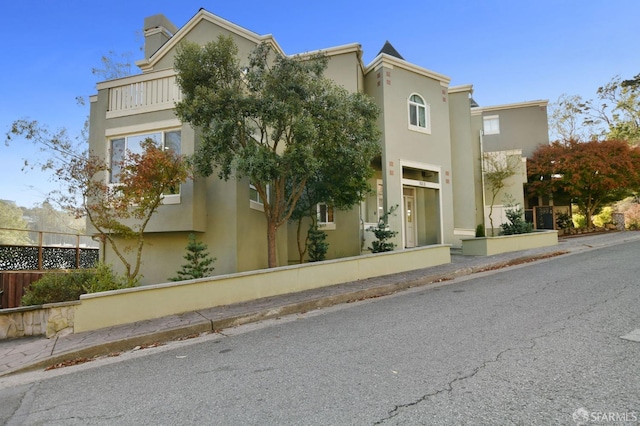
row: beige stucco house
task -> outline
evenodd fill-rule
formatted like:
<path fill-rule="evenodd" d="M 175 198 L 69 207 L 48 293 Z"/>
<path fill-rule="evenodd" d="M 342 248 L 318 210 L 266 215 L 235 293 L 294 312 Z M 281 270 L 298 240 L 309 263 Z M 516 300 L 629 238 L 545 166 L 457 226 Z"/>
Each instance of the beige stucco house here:
<path fill-rule="evenodd" d="M 525 203 L 522 186 L 526 178 L 526 158 L 538 144 L 548 143 L 545 100 L 493 107 L 478 107 L 472 99 L 473 87 L 469 85 L 450 87 L 450 78 L 407 61 L 388 42 L 369 65 L 362 62 L 362 46 L 356 43 L 321 50 L 330 58 L 325 75 L 351 91 L 361 91 L 371 96 L 380 107 L 381 157 L 375 162 L 376 176 L 371 181 L 372 195 L 349 212 L 333 211 L 326 205 L 318 207 L 319 222 L 328 235 L 329 249 L 328 258 L 355 256 L 367 251 L 373 235 L 365 230 L 392 206 L 398 206 L 397 214 L 389 218 L 389 227 L 399 232 L 394 241 L 398 250 L 434 244 L 460 245 L 460 239 L 474 235 L 476 224 L 485 223 L 486 194 L 482 176 L 484 151 L 519 157 L 523 167 L 508 185 L 509 192 L 518 202 Z M 161 14 L 144 19 L 145 57 L 136 63 L 143 73 L 97 84 L 98 93 L 91 97 L 90 132 L 90 150 L 115 161 L 125 149 L 134 150 L 140 140 L 150 136 L 164 146 L 188 155 L 192 153 L 199 142 L 197 132 L 177 119 L 173 106 L 182 97 L 176 85 L 173 59 L 181 40 L 188 40 L 202 44 L 215 39 L 221 34 L 232 36 L 239 49 L 239 57 L 244 60 L 258 43 L 267 42 L 280 54 L 286 55 L 271 35 L 259 35 L 202 9 L 179 30 Z M 212 256 L 216 257 L 215 272 L 221 274 L 266 268 L 267 262 L 266 224 L 260 198 L 247 179 L 220 180 L 215 175 L 208 178 L 199 177 L 182 185 L 178 193 L 167 196 L 148 227 L 142 265 L 143 284 L 163 282 L 181 266 L 188 234 L 193 233 L 208 246 Z M 277 252 L 279 266 L 298 262 L 295 226 L 290 225 L 279 230 Z M 106 261 L 112 260 L 112 254 L 106 251 Z"/>

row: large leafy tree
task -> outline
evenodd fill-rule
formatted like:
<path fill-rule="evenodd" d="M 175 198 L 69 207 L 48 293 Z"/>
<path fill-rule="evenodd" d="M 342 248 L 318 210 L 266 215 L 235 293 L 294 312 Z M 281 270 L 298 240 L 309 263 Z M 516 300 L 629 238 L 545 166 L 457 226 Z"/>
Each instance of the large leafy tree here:
<path fill-rule="evenodd" d="M 307 250 L 309 239 L 309 231 L 305 234 L 303 242 L 301 233 L 302 223 L 305 218 L 311 219 L 311 225 L 307 230 L 312 231 L 316 225 L 317 213 L 316 207 L 318 203 L 325 203 L 335 210 L 346 211 L 362 200 L 371 190 L 368 180 L 374 175 L 370 163 L 373 157 L 379 154 L 379 145 L 375 143 L 362 144 L 356 149 L 338 138 L 326 142 L 323 146 L 319 147 L 321 161 L 317 170 L 308 179 L 302 194 L 294 207 L 290 219 L 297 222 L 297 231 L 296 236 L 300 263 L 302 263 Z M 335 120 L 319 123 L 323 125 L 355 126 L 352 132 L 358 132 L 357 126 L 361 126 L 361 120 L 355 116 L 362 113 L 354 107 L 352 103 L 346 102 L 340 102 L 333 105 L 331 111 L 335 115 Z M 376 129 L 371 128 L 370 141 L 376 140 L 379 135 Z M 345 96 L 346 92 L 340 91 L 340 96 Z"/>
<path fill-rule="evenodd" d="M 580 95 L 572 95 L 562 94 L 557 100 L 549 105 L 549 121 L 550 139 L 554 141 L 581 140 L 588 140 L 597 139 L 597 135 L 602 133 L 602 129 L 595 126 L 591 120 L 587 121 L 589 117 L 585 114 L 586 102 Z"/>
<path fill-rule="evenodd" d="M 11 245 L 27 245 L 31 243 L 27 231 L 27 222 L 23 215 L 23 210 L 12 201 L 0 200 L 0 244 Z"/>
<path fill-rule="evenodd" d="M 638 144 L 640 140 L 640 73 L 631 79 L 625 80 L 618 76 L 614 77 L 606 84 L 598 88 L 596 92 L 596 99 L 585 99 L 577 95 L 563 95 L 552 105 L 550 117 L 550 128 L 552 132 L 552 139 L 561 140 L 569 140 L 573 139 L 582 140 L 622 140 L 632 144 Z"/>
<path fill-rule="evenodd" d="M 348 92 L 322 76 L 328 62 L 325 57 L 286 57 L 275 52 L 266 44 L 258 45 L 244 64 L 238 57 L 238 49 L 230 37 L 222 36 L 203 47 L 185 42 L 175 60 L 178 83 L 183 93 L 183 101 L 177 104 L 177 114 L 183 122 L 188 122 L 201 131 L 201 144 L 194 154 L 194 163 L 199 173 L 209 177 L 216 169 L 220 178 L 229 179 L 232 175 L 249 178 L 263 201 L 267 228 L 268 266 L 276 267 L 276 234 L 279 227 L 288 221 L 305 190 L 312 182 L 322 182 L 339 189 L 328 191 L 325 201 L 340 205 L 343 196 L 353 201 L 363 194 L 374 156 L 378 154 L 377 106 L 363 94 Z M 353 192 L 343 189 L 354 188 Z"/>
<path fill-rule="evenodd" d="M 135 282 L 139 272 L 144 241 L 144 232 L 149 222 L 161 203 L 164 196 L 190 177 L 190 169 L 184 158 L 171 150 L 165 150 L 149 138 L 142 143 L 142 153 L 133 153 L 126 151 L 121 162 L 117 164 L 119 184 L 111 184 L 107 181 L 112 167 L 103 156 L 93 155 L 86 148 L 86 141 L 83 137 L 75 140 L 68 138 L 65 130 L 53 132 L 35 120 L 16 120 L 6 136 L 6 143 L 19 139 L 32 142 L 48 154 L 47 161 L 39 165 L 43 170 L 52 171 L 54 180 L 61 184 L 61 188 L 50 193 L 48 198 L 65 211 L 72 212 L 77 218 L 86 217 L 96 230 L 102 241 L 108 244 L 123 265 L 126 278 L 131 282 Z M 129 260 L 127 252 L 134 251 L 134 261 Z"/>
<path fill-rule="evenodd" d="M 564 142 L 556 141 L 549 145 L 542 146 L 536 150 L 528 163 L 528 189 L 535 194 L 545 195 L 561 191 L 569 195 L 572 201 L 586 217 L 588 227 L 592 227 L 592 217 L 600 211 L 602 207 L 622 199 L 638 189 L 640 182 L 640 153 L 638 149 L 630 147 L 626 142 L 613 140 L 582 142 L 571 140 Z"/>

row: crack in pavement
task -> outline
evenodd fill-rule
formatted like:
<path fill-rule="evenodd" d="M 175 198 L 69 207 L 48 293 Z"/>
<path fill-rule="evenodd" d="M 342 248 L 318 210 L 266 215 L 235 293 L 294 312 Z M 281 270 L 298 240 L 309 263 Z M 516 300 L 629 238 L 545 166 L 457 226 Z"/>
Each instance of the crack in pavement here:
<path fill-rule="evenodd" d="M 401 410 L 419 405 L 431 398 L 439 395 L 443 393 L 448 393 L 452 392 L 455 384 L 472 378 L 490 365 L 496 363 L 500 362 L 502 357 L 509 352 L 519 350 L 531 351 L 535 349 L 537 345 L 537 341 L 566 331 L 569 326 L 565 324 L 558 328 L 546 332 L 540 335 L 532 337 L 528 340 L 530 344 L 507 348 L 501 351 L 492 359 L 486 360 L 482 364 L 475 368 L 468 374 L 456 377 L 447 383 L 445 387 L 424 395 L 414 401 L 404 404 L 397 405 L 392 409 L 387 412 L 388 416 L 377 421 L 372 424 L 377 425 L 382 424 L 400 414 Z M 612 296 L 601 301 L 595 302 L 589 305 L 582 310 L 567 316 L 566 321 L 571 321 L 582 316 L 593 312 L 597 306 L 613 301 L 620 297 L 629 286 L 628 283 Z"/>
<path fill-rule="evenodd" d="M 449 393 L 453 391 L 454 384 L 472 378 L 489 365 L 495 363 L 499 362 L 503 355 L 510 351 L 519 350 L 533 350 L 537 344 L 535 340 L 546 335 L 531 338 L 532 341 L 530 346 L 515 347 L 505 349 L 500 352 L 492 359 L 482 362 L 482 364 L 466 375 L 457 377 L 447 383 L 447 385 L 443 388 L 425 395 L 412 402 L 405 404 L 396 405 L 393 409 L 388 411 L 388 416 L 373 423 L 375 425 L 379 425 L 397 416 L 400 412 L 403 409 L 415 406 L 427 400 L 428 399 L 443 393 Z"/>
<path fill-rule="evenodd" d="M 28 384 L 28 388 L 21 398 L 18 408 L 15 411 L 10 417 L 6 425 L 7 426 L 20 425 L 24 424 L 25 420 L 29 415 L 32 407 L 35 400 L 35 395 L 36 391 L 39 386 L 39 383 L 34 383 L 29 385 Z"/>

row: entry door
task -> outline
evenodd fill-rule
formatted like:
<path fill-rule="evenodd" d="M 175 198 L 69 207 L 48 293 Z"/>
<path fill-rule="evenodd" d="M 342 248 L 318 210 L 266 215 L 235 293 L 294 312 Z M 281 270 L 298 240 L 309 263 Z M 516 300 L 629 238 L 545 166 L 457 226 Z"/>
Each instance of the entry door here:
<path fill-rule="evenodd" d="M 411 248 L 416 246 L 415 237 L 416 233 L 415 214 L 415 198 L 413 189 L 405 189 L 403 197 L 404 201 L 404 217 L 405 239 L 405 248 Z"/>

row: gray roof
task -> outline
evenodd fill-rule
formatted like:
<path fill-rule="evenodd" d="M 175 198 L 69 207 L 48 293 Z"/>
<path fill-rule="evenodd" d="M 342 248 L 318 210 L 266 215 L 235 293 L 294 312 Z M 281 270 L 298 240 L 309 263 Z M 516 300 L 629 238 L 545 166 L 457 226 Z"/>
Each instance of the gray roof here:
<path fill-rule="evenodd" d="M 380 51 L 379 51 L 378 55 L 382 53 L 404 60 L 404 59 L 397 50 L 393 47 L 389 41 L 386 41 L 384 45 Z"/>

